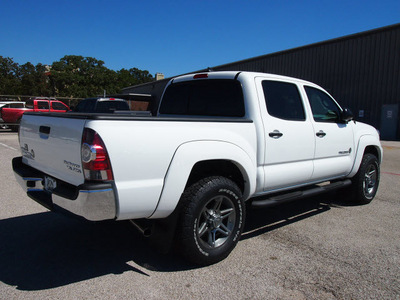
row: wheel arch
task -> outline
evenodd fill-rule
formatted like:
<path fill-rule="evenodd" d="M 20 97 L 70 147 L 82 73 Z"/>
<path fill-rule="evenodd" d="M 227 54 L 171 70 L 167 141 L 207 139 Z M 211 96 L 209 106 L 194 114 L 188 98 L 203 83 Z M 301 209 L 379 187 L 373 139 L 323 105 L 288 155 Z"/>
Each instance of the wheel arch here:
<path fill-rule="evenodd" d="M 215 176 L 220 176 L 228 178 L 235 182 L 243 194 L 245 187 L 245 180 L 242 172 L 245 172 L 240 167 L 232 161 L 219 159 L 220 160 L 206 160 L 197 162 L 193 167 L 185 187 L 186 188 L 198 181 L 206 177 Z"/>
<path fill-rule="evenodd" d="M 357 150 L 354 163 L 353 168 L 348 177 L 353 177 L 357 172 L 360 167 L 362 160 L 363 156 L 368 153 L 375 155 L 377 157 L 379 164 L 382 162 L 382 148 L 379 141 L 374 136 L 370 135 L 365 135 L 360 137 L 357 147 Z"/>
<path fill-rule="evenodd" d="M 378 147 L 370 145 L 371 146 L 367 146 L 364 151 L 363 155 L 367 154 L 368 153 L 372 154 L 376 156 L 379 162 L 383 161 L 382 160 L 382 156 L 381 158 L 382 155 Z"/>
<path fill-rule="evenodd" d="M 213 176 L 223 176 L 228 178 L 235 182 L 241 190 L 243 194 L 243 198 L 247 199 L 250 195 L 254 193 L 256 186 L 256 164 L 246 151 L 234 144 L 220 141 L 196 141 L 183 144 L 176 151 L 166 174 L 162 192 L 157 207 L 150 218 L 164 218 L 174 211 L 179 201 L 182 194 L 187 187 L 203 178 Z"/>

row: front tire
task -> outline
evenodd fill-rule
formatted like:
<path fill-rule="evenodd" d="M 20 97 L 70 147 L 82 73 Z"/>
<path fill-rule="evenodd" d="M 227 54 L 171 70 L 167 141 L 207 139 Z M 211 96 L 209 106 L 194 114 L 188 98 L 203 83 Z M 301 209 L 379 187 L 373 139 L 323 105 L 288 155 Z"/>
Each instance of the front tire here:
<path fill-rule="evenodd" d="M 220 261 L 227 257 L 234 248 L 239 240 L 244 226 L 245 212 L 245 207 L 241 191 L 233 181 L 223 177 L 209 177 L 199 181 L 186 189 L 181 198 L 182 207 L 178 226 L 178 243 L 179 249 L 185 258 L 192 262 L 201 265 L 209 265 Z"/>
<path fill-rule="evenodd" d="M 360 204 L 367 204 L 371 202 L 375 196 L 379 185 L 380 175 L 380 168 L 378 160 L 376 156 L 367 152 L 363 157 L 360 167 L 356 175 L 352 178 L 353 186 L 352 185 L 353 193 L 353 198 L 355 203 Z"/>

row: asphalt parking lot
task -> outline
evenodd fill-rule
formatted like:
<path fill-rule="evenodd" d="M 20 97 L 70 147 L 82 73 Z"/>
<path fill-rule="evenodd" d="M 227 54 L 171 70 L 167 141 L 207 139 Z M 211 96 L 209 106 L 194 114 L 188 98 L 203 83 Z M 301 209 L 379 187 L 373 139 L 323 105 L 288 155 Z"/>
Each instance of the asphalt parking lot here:
<path fill-rule="evenodd" d="M 0 299 L 239 299 L 400 299 L 400 142 L 383 142 L 384 152 L 380 187 L 377 196 L 370 205 L 354 206 L 348 203 L 341 193 L 326 194 L 273 208 L 248 211 L 245 231 L 236 248 L 226 260 L 212 266 L 201 268 L 188 264 L 175 254 L 161 254 L 125 222 L 83 222 L 52 213 L 28 198 L 15 182 L 11 167 L 11 159 L 19 155 L 17 134 L 0 129 Z"/>

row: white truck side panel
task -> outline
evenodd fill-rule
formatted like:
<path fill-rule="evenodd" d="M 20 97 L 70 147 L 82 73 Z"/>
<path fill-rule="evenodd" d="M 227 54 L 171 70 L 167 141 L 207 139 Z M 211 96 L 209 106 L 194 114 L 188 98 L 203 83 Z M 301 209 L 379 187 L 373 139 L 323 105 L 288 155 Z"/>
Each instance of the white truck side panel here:
<path fill-rule="evenodd" d="M 255 152 L 251 153 L 247 153 L 242 149 L 236 145 L 227 142 L 219 141 L 193 141 L 182 145 L 177 149 L 172 162 L 165 179 L 165 186 L 155 213 L 150 217 L 155 218 L 163 218 L 168 216 L 175 208 L 183 192 L 193 166 L 198 162 L 210 160 L 229 160 L 238 166 L 243 175 L 246 184 L 244 194 L 244 199 L 246 199 L 255 192 L 256 186 L 256 169 Z"/>
<path fill-rule="evenodd" d="M 117 219 L 149 218 L 157 207 L 164 184 L 164 180 L 175 153 L 181 145 L 195 141 L 228 141 L 240 148 L 251 157 L 256 157 L 256 136 L 253 122 L 209 122 L 205 121 L 191 122 L 153 120 L 152 121 L 140 120 L 117 121 L 111 120 L 93 120 L 88 122 L 86 126 L 97 131 L 105 143 L 111 162 L 118 197 Z M 190 154 L 197 158 L 202 158 L 204 149 L 197 147 Z M 177 195 L 176 204 L 179 200 L 180 192 L 174 193 Z M 220 152 L 213 159 L 221 158 Z M 172 190 L 181 187 L 171 186 Z M 225 153 L 224 157 L 229 157 L 229 153 Z M 168 206 L 173 210 L 173 205 Z"/>

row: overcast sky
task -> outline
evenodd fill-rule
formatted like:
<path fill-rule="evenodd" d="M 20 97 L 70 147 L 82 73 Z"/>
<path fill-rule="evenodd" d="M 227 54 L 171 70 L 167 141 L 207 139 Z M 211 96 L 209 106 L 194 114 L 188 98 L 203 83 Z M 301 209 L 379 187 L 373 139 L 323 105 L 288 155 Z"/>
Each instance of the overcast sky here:
<path fill-rule="evenodd" d="M 106 67 L 116 70 L 134 68 L 148 70 L 153 75 L 157 72 L 163 73 L 167 77 L 292 48 L 398 23 L 400 22 L 400 0 L 362 1 L 321 0 L 315 1 L 284 1 L 235 0 L 159 1 L 146 0 L 136 1 L 114 1 L 59 0 L 47 1 L 35 0 L 0 0 L 0 56 L 13 58 L 16 63 L 23 64 L 27 62 L 47 64 L 57 61 L 65 55 L 79 55 L 92 57 L 104 61 Z"/>

